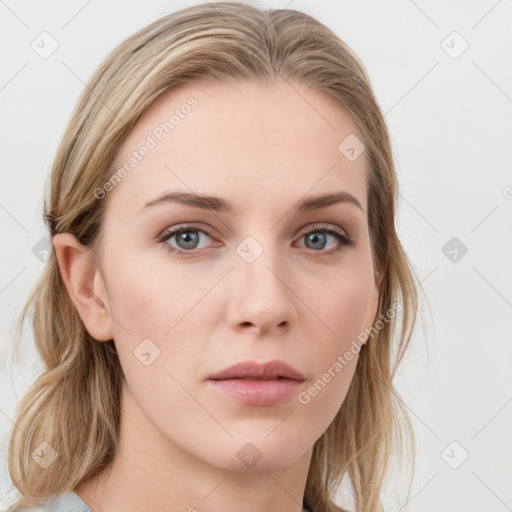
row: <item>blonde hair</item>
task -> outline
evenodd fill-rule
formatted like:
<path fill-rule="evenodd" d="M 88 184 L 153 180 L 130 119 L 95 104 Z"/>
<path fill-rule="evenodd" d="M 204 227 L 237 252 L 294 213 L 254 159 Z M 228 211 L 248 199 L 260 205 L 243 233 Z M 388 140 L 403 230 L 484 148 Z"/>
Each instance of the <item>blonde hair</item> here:
<path fill-rule="evenodd" d="M 334 420 L 314 445 L 303 503 L 316 512 L 342 511 L 335 503 L 335 494 L 346 474 L 349 478 L 358 512 L 383 510 L 381 495 L 394 447 L 402 461 L 404 438 L 409 438 L 413 462 L 415 458 L 414 431 L 405 406 L 392 382 L 415 328 L 418 300 L 414 271 L 394 229 L 398 186 L 388 131 L 364 67 L 347 45 L 328 28 L 305 13 L 289 9 L 261 10 L 245 3 L 217 2 L 189 7 L 165 16 L 136 32 L 112 51 L 94 73 L 83 92 L 58 149 L 51 172 L 49 206 L 45 198 L 44 218 L 51 234 L 69 232 L 96 251 L 106 203 L 92 193 L 110 178 L 115 154 L 141 116 L 162 93 L 183 84 L 218 80 L 228 83 L 243 79 L 264 82 L 281 79 L 302 83 L 333 98 L 350 113 L 364 140 L 368 189 L 368 221 L 373 259 L 381 277 L 377 318 L 382 318 L 399 303 L 403 312 L 374 330 L 360 353 L 356 370 L 344 401 Z M 26 315 L 30 311 L 35 342 L 46 368 L 19 402 L 9 443 L 8 460 L 9 475 L 21 495 L 12 507 L 38 505 L 52 497 L 71 491 L 81 482 L 97 474 L 112 462 L 119 440 L 120 398 L 124 377 L 113 340 L 99 343 L 89 335 L 66 291 L 53 250 L 22 311 L 17 326 L 18 344 Z M 41 443 L 47 443 L 59 454 L 56 462 L 43 469 L 31 456 Z"/>

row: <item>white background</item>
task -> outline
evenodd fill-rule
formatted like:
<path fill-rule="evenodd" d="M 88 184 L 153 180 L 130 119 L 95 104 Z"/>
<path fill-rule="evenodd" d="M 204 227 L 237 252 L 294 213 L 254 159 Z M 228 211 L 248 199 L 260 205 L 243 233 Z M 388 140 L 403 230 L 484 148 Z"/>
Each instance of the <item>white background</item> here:
<path fill-rule="evenodd" d="M 363 61 L 390 129 L 400 183 L 400 199 L 397 227 L 427 295 L 411 352 L 404 364 L 397 384 L 409 408 L 417 435 L 417 466 L 409 502 L 402 497 L 406 476 L 398 474 L 391 479 L 385 499 L 390 511 L 462 510 L 469 512 L 512 510 L 512 257 L 512 1 L 504 0 L 444 2 L 437 1 L 278 1 L 250 2 L 257 7 L 290 8 L 308 12 L 335 31 Z M 1 227 L 0 324 L 2 349 L 6 354 L 14 333 L 14 321 L 44 265 L 32 252 L 33 245 L 48 234 L 42 220 L 43 190 L 59 140 L 85 83 L 108 52 L 130 34 L 163 15 L 196 2 L 144 1 L 0 1 L 0 54 L 1 152 L 0 223 Z M 4 356 L 0 388 L 0 507 L 11 496 L 6 464 L 6 445 L 17 401 L 43 369 L 28 328 L 23 339 L 23 364 L 14 367 Z M 60 46 L 44 60 L 30 46 L 42 31 L 48 31 Z M 443 253 L 443 247 L 454 236 L 469 250 L 454 262 Z M 467 451 L 468 457 L 457 469 L 449 467 L 458 465 Z M 465 41 L 469 46 L 460 56 Z"/>

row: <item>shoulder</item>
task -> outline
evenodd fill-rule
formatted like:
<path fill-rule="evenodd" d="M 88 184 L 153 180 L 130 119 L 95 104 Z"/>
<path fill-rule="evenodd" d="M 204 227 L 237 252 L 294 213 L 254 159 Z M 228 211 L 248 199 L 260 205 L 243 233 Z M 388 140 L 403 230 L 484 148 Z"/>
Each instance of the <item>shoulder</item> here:
<path fill-rule="evenodd" d="M 77 494 L 73 492 L 67 492 L 48 501 L 41 507 L 19 507 L 12 510 L 11 512 L 92 512 L 85 502 L 83 502 Z"/>

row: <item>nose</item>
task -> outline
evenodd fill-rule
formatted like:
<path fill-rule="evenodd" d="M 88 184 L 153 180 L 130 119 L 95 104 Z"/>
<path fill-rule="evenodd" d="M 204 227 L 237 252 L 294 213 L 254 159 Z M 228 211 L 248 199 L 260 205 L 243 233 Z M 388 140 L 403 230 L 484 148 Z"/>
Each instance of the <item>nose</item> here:
<path fill-rule="evenodd" d="M 299 300 L 294 289 L 297 288 L 290 271 L 286 267 L 282 258 L 276 251 L 265 249 L 261 255 L 254 261 L 250 263 L 242 258 L 237 258 L 234 269 L 230 274 L 231 281 L 229 285 L 232 290 L 228 318 L 230 324 L 232 328 L 241 332 L 253 331 L 259 335 L 268 334 L 281 334 L 291 329 L 297 321 L 298 317 L 296 307 Z"/>

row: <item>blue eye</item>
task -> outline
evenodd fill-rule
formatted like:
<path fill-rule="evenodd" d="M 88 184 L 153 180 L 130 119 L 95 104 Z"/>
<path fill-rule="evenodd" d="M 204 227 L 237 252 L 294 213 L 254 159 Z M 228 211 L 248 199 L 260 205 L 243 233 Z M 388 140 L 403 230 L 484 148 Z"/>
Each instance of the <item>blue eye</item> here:
<path fill-rule="evenodd" d="M 303 229 L 300 233 L 302 237 L 306 237 L 307 245 L 313 252 L 317 252 L 327 256 L 338 254 L 346 248 L 354 245 L 354 241 L 340 229 L 327 225 L 323 224 L 307 229 Z M 196 226 L 190 225 L 188 226 L 182 226 L 164 231 L 157 239 L 165 248 L 170 253 L 177 256 L 184 256 L 188 253 L 193 254 L 198 247 L 201 233 L 207 237 L 212 238 L 208 232 Z M 334 249 L 324 250 L 328 234 L 334 237 L 338 244 Z M 173 242 L 179 246 L 176 248 L 167 242 L 174 237 L 177 239 Z"/>
<path fill-rule="evenodd" d="M 176 242 L 178 245 L 181 244 L 180 248 L 186 250 L 190 250 L 198 248 L 197 245 L 200 237 L 197 233 L 207 234 L 201 230 L 196 230 L 188 228 L 169 232 L 168 238 L 176 237 Z"/>
<path fill-rule="evenodd" d="M 350 247 L 354 245 L 354 241 L 342 231 L 335 227 L 330 227 L 327 225 L 321 225 L 301 231 L 301 235 L 306 237 L 307 241 L 318 245 L 318 241 L 320 240 L 321 250 L 323 247 L 326 239 L 326 235 L 332 235 L 338 242 L 338 246 L 330 251 L 319 251 L 329 253 L 336 254 L 342 251 L 347 247 Z M 318 234 L 322 234 L 319 238 Z"/>
<path fill-rule="evenodd" d="M 197 244 L 200 238 L 199 233 L 201 233 L 210 237 L 208 232 L 195 226 L 180 226 L 182 227 L 175 228 L 165 231 L 158 237 L 158 241 L 162 243 L 168 252 L 180 256 L 193 251 L 193 250 L 198 248 Z M 176 236 L 176 243 L 179 244 L 178 248 L 171 246 L 167 241 Z"/>

